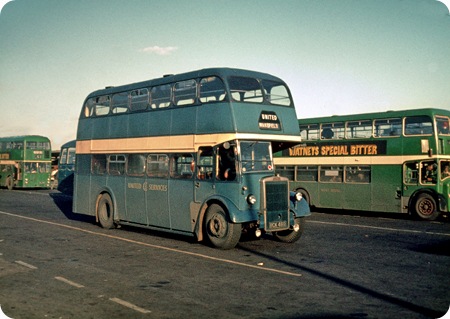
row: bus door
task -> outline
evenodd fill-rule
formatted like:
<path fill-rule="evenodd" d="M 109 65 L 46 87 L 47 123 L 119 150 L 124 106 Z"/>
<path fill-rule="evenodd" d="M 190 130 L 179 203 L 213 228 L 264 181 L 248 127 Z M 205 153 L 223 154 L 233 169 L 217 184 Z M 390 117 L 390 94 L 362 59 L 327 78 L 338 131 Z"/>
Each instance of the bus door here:
<path fill-rule="evenodd" d="M 215 163 L 214 158 L 214 151 L 212 147 L 205 147 L 199 149 L 197 163 L 197 171 L 196 180 L 194 184 L 194 202 L 200 206 L 207 198 L 215 193 L 215 179 L 214 172 L 216 171 L 214 168 Z"/>
<path fill-rule="evenodd" d="M 319 198 L 320 206 L 324 207 L 335 208 L 342 208 L 344 204 L 343 181 L 343 166 L 321 166 L 320 171 L 319 180 L 320 178 Z"/>
<path fill-rule="evenodd" d="M 169 189 L 169 156 L 165 154 L 151 154 L 147 156 L 146 174 L 147 178 L 143 186 L 143 190 L 145 194 L 148 221 L 149 225 L 159 227 L 170 229 L 171 227 L 170 220 L 169 199 L 168 195 Z"/>
<path fill-rule="evenodd" d="M 346 208 L 350 209 L 361 210 L 370 210 L 372 201 L 371 194 L 371 187 L 370 182 L 371 174 L 370 176 L 371 170 L 370 166 L 346 166 L 344 174 L 345 182 L 345 202 Z"/>
<path fill-rule="evenodd" d="M 115 154 L 107 156 L 107 170 L 108 172 L 106 184 L 109 189 L 111 190 L 112 194 L 115 198 L 115 202 L 119 219 L 126 219 L 126 191 L 125 187 L 126 183 L 125 172 L 126 160 L 126 156 L 122 154 Z"/>
<path fill-rule="evenodd" d="M 143 154 L 129 154 L 127 160 L 127 179 L 125 187 L 126 195 L 126 218 L 127 220 L 141 224 L 148 225 L 147 205 L 146 196 L 146 187 L 147 183 L 146 172 L 146 166 L 147 156 Z"/>
<path fill-rule="evenodd" d="M 190 213 L 190 205 L 194 198 L 194 181 L 195 160 L 193 154 L 175 154 L 171 156 L 170 163 L 171 167 L 170 172 L 170 176 L 168 188 L 170 217 L 170 223 L 171 229 L 183 231 L 192 232 L 194 228 L 194 224 L 191 220 Z"/>

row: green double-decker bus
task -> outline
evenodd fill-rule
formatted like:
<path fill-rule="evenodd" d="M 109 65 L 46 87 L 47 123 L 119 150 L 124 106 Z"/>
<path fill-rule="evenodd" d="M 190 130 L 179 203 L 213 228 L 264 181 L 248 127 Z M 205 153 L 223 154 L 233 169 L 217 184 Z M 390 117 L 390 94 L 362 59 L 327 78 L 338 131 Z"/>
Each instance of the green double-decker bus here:
<path fill-rule="evenodd" d="M 450 151 L 449 110 L 425 108 L 412 110 L 304 119 L 298 121 L 303 143 L 276 154 L 275 161 L 277 173 L 290 179 L 291 189 L 302 192 L 312 206 L 327 208 L 388 212 L 410 213 L 427 220 L 434 220 L 442 213 L 448 213 L 450 200 Z"/>
<path fill-rule="evenodd" d="M 51 145 L 50 141 L 47 137 L 35 135 L 22 136 L 6 137 L 0 138 L 0 186 L 5 187 L 10 190 L 14 188 L 49 188 L 51 176 Z"/>
<path fill-rule="evenodd" d="M 73 208 L 74 212 L 95 216 L 103 227 L 110 228 L 118 224 L 130 224 L 165 231 L 195 236 L 200 241 L 206 238 L 213 246 L 223 249 L 233 248 L 239 241 L 242 231 L 259 236 L 264 232 L 270 232 L 282 242 L 294 242 L 300 238 L 304 225 L 304 217 L 310 214 L 309 207 L 299 193 L 290 192 L 288 179 L 274 174 L 272 153 L 300 143 L 300 138 L 294 105 L 287 85 L 279 78 L 264 73 L 228 68 L 212 68 L 116 87 L 110 87 L 88 94 L 82 108 L 77 129 Z"/>

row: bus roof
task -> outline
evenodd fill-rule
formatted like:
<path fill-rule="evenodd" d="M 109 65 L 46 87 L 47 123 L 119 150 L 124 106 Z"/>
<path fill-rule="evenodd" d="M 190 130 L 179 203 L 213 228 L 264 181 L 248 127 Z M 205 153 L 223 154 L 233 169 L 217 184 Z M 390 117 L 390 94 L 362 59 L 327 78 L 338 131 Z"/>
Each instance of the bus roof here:
<path fill-rule="evenodd" d="M 386 119 L 407 116 L 430 115 L 439 115 L 450 116 L 450 111 L 442 109 L 434 108 L 418 108 L 420 109 L 397 110 L 393 111 L 393 110 L 382 112 L 377 112 L 357 114 L 337 115 L 322 117 L 299 119 L 299 124 L 306 124 L 327 123 L 341 121 L 363 120 L 380 119 Z"/>
<path fill-rule="evenodd" d="M 87 99 L 95 96 L 111 94 L 140 88 L 166 84 L 190 79 L 211 76 L 227 77 L 235 75 L 259 78 L 276 81 L 285 84 L 285 82 L 279 78 L 269 74 L 255 71 L 233 68 L 206 68 L 204 69 L 177 74 L 164 75 L 163 77 L 119 86 L 109 86 L 104 89 L 94 91 L 87 96 Z"/>
<path fill-rule="evenodd" d="M 13 142 L 20 141 L 43 141 L 47 142 L 51 141 L 47 137 L 38 135 L 23 135 L 21 136 L 16 136 L 4 137 L 0 137 L 0 141 L 9 141 Z"/>

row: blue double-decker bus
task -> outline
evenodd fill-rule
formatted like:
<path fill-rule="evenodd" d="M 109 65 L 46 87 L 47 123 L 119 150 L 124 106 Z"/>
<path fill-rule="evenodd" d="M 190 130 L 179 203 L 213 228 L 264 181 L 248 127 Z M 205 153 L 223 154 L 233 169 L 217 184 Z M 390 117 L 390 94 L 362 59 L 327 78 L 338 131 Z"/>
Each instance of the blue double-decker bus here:
<path fill-rule="evenodd" d="M 309 206 L 299 193 L 289 192 L 289 179 L 274 174 L 272 153 L 299 144 L 300 138 L 295 108 L 288 87 L 281 79 L 267 74 L 239 69 L 212 68 L 99 90 L 88 95 L 83 105 L 78 124 L 76 143 L 76 165 L 74 183 L 73 212 L 94 215 L 103 228 L 112 228 L 119 224 L 128 224 L 194 236 L 200 241 L 206 238 L 215 248 L 230 249 L 238 243 L 243 229 L 258 236 L 269 231 L 280 241 L 293 242 L 299 239 L 304 227 L 304 217 L 310 214 Z"/>

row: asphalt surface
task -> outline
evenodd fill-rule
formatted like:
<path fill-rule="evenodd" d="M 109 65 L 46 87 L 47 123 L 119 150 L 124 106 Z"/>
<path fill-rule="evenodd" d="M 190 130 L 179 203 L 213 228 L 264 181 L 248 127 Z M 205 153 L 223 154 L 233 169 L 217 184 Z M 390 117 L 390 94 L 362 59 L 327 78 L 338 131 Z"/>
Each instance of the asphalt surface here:
<path fill-rule="evenodd" d="M 11 318 L 288 318 L 440 318 L 448 311 L 450 301 L 450 224 L 447 217 L 434 222 L 412 220 L 405 216 L 339 211 L 316 212 L 309 218 L 302 238 L 294 244 L 278 243 L 269 234 L 260 239 L 243 238 L 235 249 L 225 251 L 214 249 L 191 238 L 131 227 L 109 230 L 101 229 L 92 218 L 71 213 L 71 198 L 51 190 L 11 191 L 0 189 L 0 303 L 2 311 Z"/>

